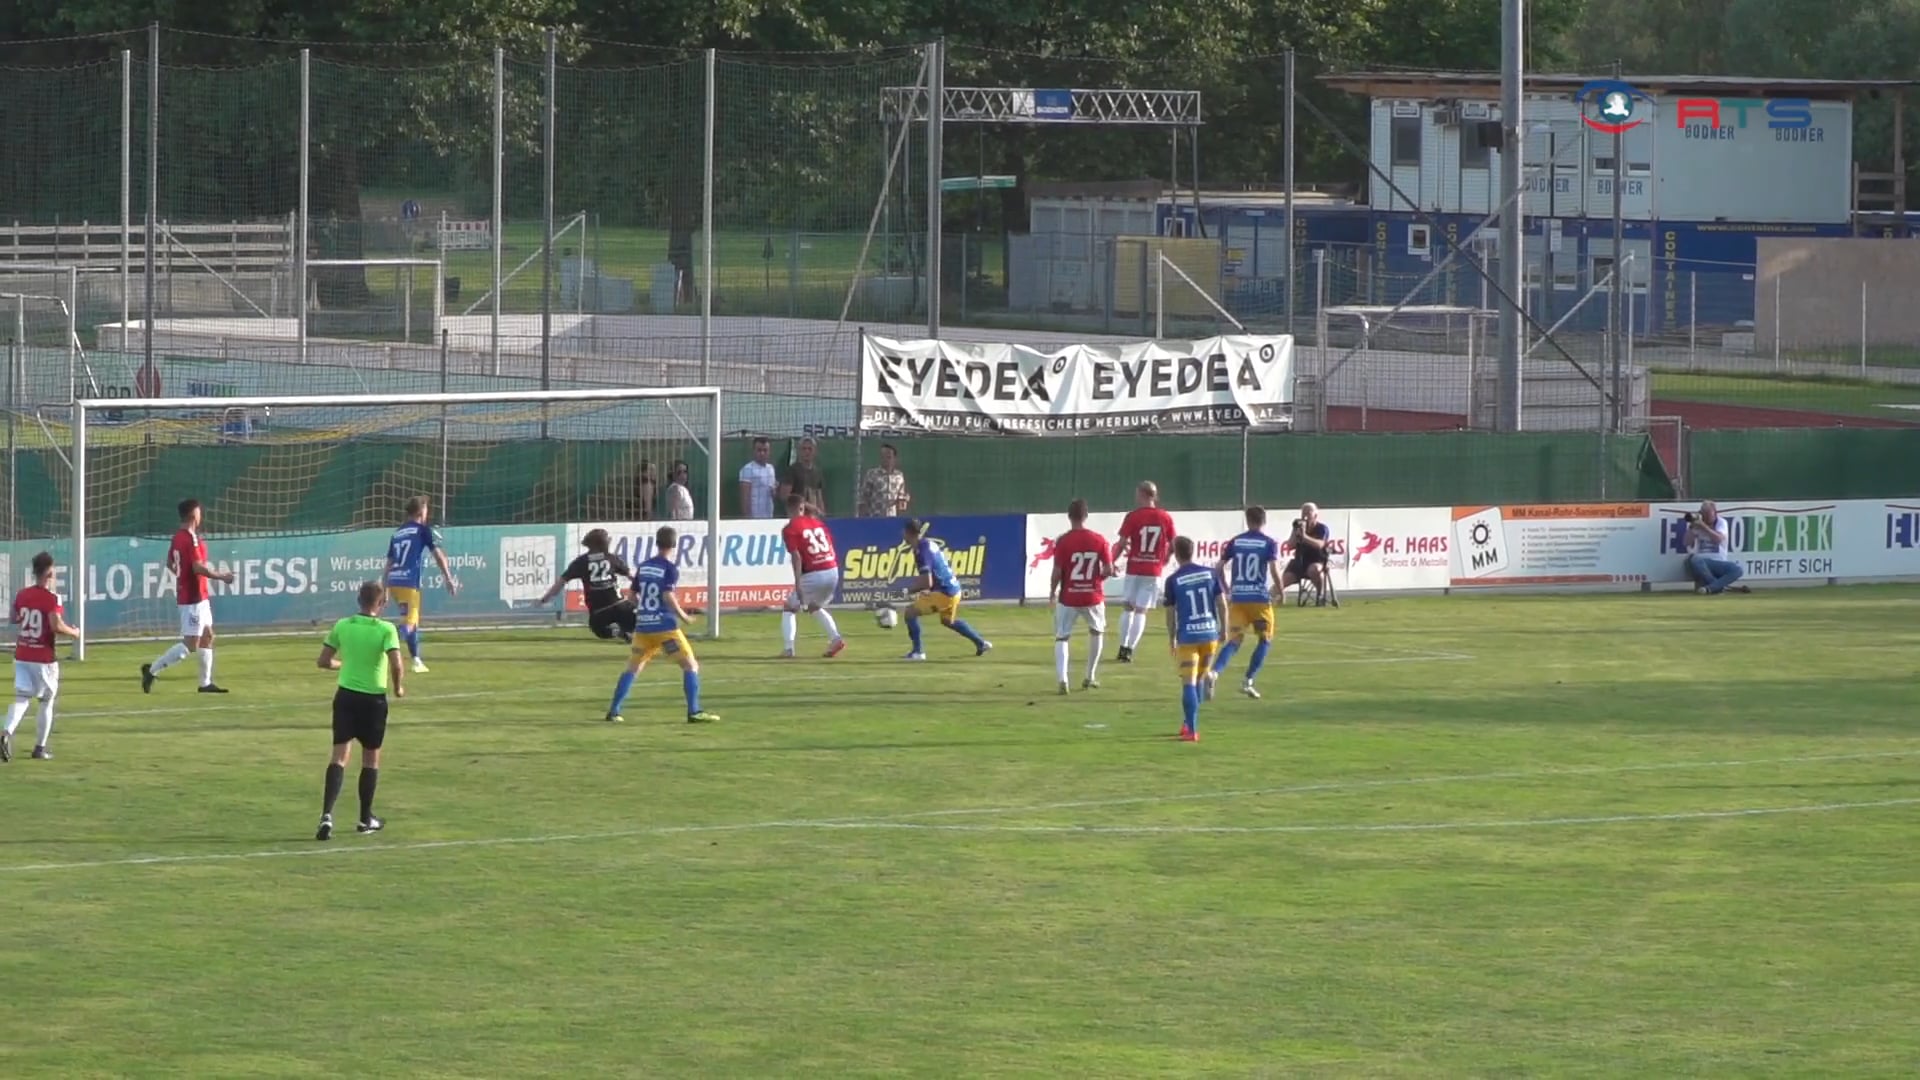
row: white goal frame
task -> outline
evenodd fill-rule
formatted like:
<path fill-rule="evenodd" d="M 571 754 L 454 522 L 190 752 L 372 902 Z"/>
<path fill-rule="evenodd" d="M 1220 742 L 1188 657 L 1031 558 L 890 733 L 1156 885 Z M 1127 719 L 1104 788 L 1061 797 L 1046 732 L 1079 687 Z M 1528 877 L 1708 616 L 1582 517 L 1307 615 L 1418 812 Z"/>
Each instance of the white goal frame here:
<path fill-rule="evenodd" d="M 72 659 L 84 661 L 88 570 L 87 503 L 88 458 L 87 437 L 92 412 L 153 410 L 223 412 L 227 410 L 320 407 L 459 406 L 468 405 L 603 402 L 691 398 L 708 399 L 707 432 L 692 434 L 708 455 L 707 498 L 707 638 L 718 639 L 721 631 L 720 594 L 722 472 L 723 390 L 713 386 L 688 387 L 611 388 L 578 390 L 356 395 L 75 399 L 72 406 L 71 503 L 73 556 L 66 601 L 70 621 L 83 635 L 73 643 Z"/>

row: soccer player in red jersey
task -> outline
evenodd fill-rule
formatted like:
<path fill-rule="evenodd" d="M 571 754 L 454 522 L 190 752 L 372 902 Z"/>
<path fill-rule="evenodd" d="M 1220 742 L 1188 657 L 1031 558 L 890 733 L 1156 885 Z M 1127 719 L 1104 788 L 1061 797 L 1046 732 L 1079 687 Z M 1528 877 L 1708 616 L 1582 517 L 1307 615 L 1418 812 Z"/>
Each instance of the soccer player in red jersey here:
<path fill-rule="evenodd" d="M 1122 597 L 1126 610 L 1123 619 L 1121 645 L 1117 657 L 1120 663 L 1131 663 L 1134 650 L 1146 632 L 1149 612 L 1160 604 L 1160 580 L 1168 560 L 1175 531 L 1171 515 L 1159 506 L 1158 489 L 1152 481 L 1142 481 L 1136 489 L 1137 507 L 1124 518 L 1114 558 L 1125 559 Z"/>
<path fill-rule="evenodd" d="M 1106 538 L 1085 525 L 1089 510 L 1083 498 L 1071 501 L 1067 513 L 1072 527 L 1055 542 L 1050 598 L 1055 604 L 1055 665 L 1060 695 L 1067 695 L 1069 686 L 1070 639 L 1075 623 L 1084 621 L 1088 628 L 1090 647 L 1082 689 L 1097 689 L 1097 670 L 1103 648 L 1105 625 L 1104 581 L 1113 574 L 1112 558 Z"/>
<path fill-rule="evenodd" d="M 12 760 L 13 737 L 31 702 L 36 698 L 41 702 L 36 742 L 31 756 L 36 759 L 51 760 L 48 744 L 54 719 L 54 703 L 59 687 L 59 667 L 54 650 L 55 635 L 77 638 L 80 632 L 65 622 L 61 599 L 52 590 L 54 559 L 50 553 L 42 552 L 34 556 L 31 565 L 35 583 L 21 590 L 12 601 L 11 620 L 16 628 L 14 659 L 14 699 L 7 713 L 4 729 L 0 729 L 0 764 Z"/>
<path fill-rule="evenodd" d="M 142 692 L 150 692 L 158 673 L 197 652 L 200 674 L 199 692 L 215 694 L 228 693 L 213 682 L 213 656 L 214 630 L 207 581 L 232 583 L 236 577 L 231 571 L 220 571 L 209 562 L 207 548 L 199 533 L 202 516 L 201 503 L 189 498 L 178 505 L 181 527 L 173 537 L 166 564 L 176 578 L 181 640 L 150 664 L 141 665 Z"/>
<path fill-rule="evenodd" d="M 783 543 L 790 554 L 794 575 L 794 586 L 782 613 L 783 659 L 795 656 L 798 613 L 803 610 L 813 615 L 829 635 L 830 644 L 825 656 L 830 659 L 842 652 L 846 644 L 828 607 L 838 586 L 840 575 L 833 539 L 827 525 L 814 514 L 814 510 L 799 494 L 790 494 L 785 501 L 790 519 L 782 533 Z"/>

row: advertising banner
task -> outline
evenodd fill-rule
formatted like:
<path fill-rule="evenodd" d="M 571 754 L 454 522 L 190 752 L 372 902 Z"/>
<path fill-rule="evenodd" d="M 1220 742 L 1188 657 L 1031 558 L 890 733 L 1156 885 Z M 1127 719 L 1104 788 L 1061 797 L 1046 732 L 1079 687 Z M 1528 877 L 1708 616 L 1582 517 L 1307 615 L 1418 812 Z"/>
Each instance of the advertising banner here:
<path fill-rule="evenodd" d="M 932 537 L 945 551 L 968 596 L 976 599 L 1019 600 L 1024 518 L 1018 515 L 927 518 Z M 781 537 L 785 519 L 723 521 L 718 552 L 722 610 L 771 609 L 786 603 L 793 581 L 790 558 Z M 842 587 L 835 603 L 860 604 L 899 600 L 913 575 L 913 558 L 901 539 L 902 518 L 827 520 L 842 568 Z M 710 603 L 706 589 L 708 560 L 714 558 L 705 521 L 672 522 L 680 535 L 673 558 L 681 570 L 683 603 L 704 607 Z M 595 527 L 609 530 L 613 551 L 633 565 L 656 554 L 655 534 L 663 522 L 578 523 L 566 527 L 562 567 L 581 551 L 579 538 Z M 582 597 L 577 588 L 568 589 L 568 610 L 582 611 Z"/>
<path fill-rule="evenodd" d="M 1171 511 L 1177 534 L 1192 538 L 1196 544 L 1195 560 L 1210 566 L 1218 563 L 1226 543 L 1247 529 L 1242 511 Z M 1029 515 L 1026 520 L 1027 541 L 1026 598 L 1045 601 L 1049 591 L 1055 542 L 1070 526 L 1065 514 Z M 1320 518 L 1332 531 L 1329 571 L 1336 591 L 1348 585 L 1349 521 L 1352 511 L 1321 509 Z M 1281 542 L 1283 560 L 1291 557 L 1290 528 L 1294 513 L 1271 510 L 1266 532 Z M 1125 513 L 1097 513 L 1089 515 L 1087 526 L 1116 544 Z M 1109 588 L 1109 600 L 1115 599 L 1115 588 Z"/>
<path fill-rule="evenodd" d="M 1398 509 L 1360 509 L 1348 513 L 1346 586 L 1356 591 L 1411 591 L 1444 589 L 1450 585 L 1452 538 L 1450 515 L 1446 508 L 1406 508 Z"/>
<path fill-rule="evenodd" d="M 1293 339 L 1288 336 L 1229 336 L 1196 341 L 1099 346 L 1081 345 L 1046 353 L 1016 345 L 937 341 L 902 341 L 862 336 L 861 429 L 1050 436 L 1290 425 L 1293 390 Z"/>
<path fill-rule="evenodd" d="M 209 557 L 216 567 L 236 573 L 236 582 L 210 584 L 216 626 L 321 626 L 353 613 L 359 584 L 383 576 L 390 529 L 275 537 L 206 537 Z M 8 545 L 0 567 L 16 588 L 25 583 L 33 553 L 48 549 L 56 556 L 56 590 L 68 598 L 85 589 L 85 628 L 90 636 L 142 635 L 177 627 L 175 580 L 166 567 L 167 540 L 151 538 L 91 537 L 86 574 L 72 572 L 72 542 Z M 512 601 L 536 599 L 559 573 L 557 526 L 530 526 L 451 528 L 441 530 L 443 549 L 463 588 L 457 598 L 448 594 L 443 577 L 430 557 L 423 575 L 423 607 L 428 618 L 502 617 Z"/>
<path fill-rule="evenodd" d="M 1886 564 L 1887 504 L 1868 502 L 1728 502 L 1717 507 L 1730 536 L 1730 556 L 1745 566 L 1745 583 L 1772 581 L 1875 576 L 1875 567 Z M 1652 506 L 1658 534 L 1652 549 L 1658 556 L 1658 566 L 1650 571 L 1650 581 L 1685 581 L 1684 557 L 1688 550 L 1686 514 L 1697 512 L 1698 504 L 1665 503 Z"/>
<path fill-rule="evenodd" d="M 934 517 L 924 518 L 934 543 L 943 550 L 968 599 L 1021 600 L 1023 580 L 1021 565 L 1024 543 L 1025 517 L 1018 515 Z M 837 604 L 896 603 L 906 595 L 914 578 L 914 558 L 901 536 L 902 518 L 835 519 L 828 522 L 841 560 L 842 578 Z"/>
<path fill-rule="evenodd" d="M 606 529 L 611 537 L 611 551 L 633 566 L 657 554 L 656 534 L 661 525 L 672 524 L 679 538 L 673 558 L 681 573 L 680 595 L 687 606 L 704 608 L 715 602 L 707 590 L 709 561 L 717 557 L 719 566 L 719 604 L 723 610 L 778 608 L 786 601 L 793 581 L 788 554 L 780 537 L 785 519 L 723 521 L 717 556 L 705 521 L 654 522 L 590 522 L 566 526 L 562 568 L 583 550 L 579 539 L 594 528 Z M 583 611 L 582 595 L 576 586 L 569 589 L 566 602 L 570 611 Z"/>
<path fill-rule="evenodd" d="M 1452 585 L 1460 587 L 1621 584 L 1660 580 L 1660 528 L 1646 503 L 1609 503 L 1457 507 L 1452 508 Z M 1672 565 L 1671 581 L 1685 577 L 1677 558 L 1663 560 Z"/>

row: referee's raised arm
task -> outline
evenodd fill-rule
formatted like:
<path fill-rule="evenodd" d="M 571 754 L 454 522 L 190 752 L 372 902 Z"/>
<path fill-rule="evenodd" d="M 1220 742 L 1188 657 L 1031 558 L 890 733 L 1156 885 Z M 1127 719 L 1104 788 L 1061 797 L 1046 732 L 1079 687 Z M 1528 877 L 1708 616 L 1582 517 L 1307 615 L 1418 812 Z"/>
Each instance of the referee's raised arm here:
<path fill-rule="evenodd" d="M 344 770 L 354 742 L 361 744 L 362 766 L 359 777 L 360 816 L 358 831 L 363 834 L 380 831 L 384 823 L 371 813 L 388 716 L 388 694 L 404 698 L 404 665 L 397 627 L 380 617 L 387 602 L 387 587 L 380 582 L 368 582 L 359 587 L 359 612 L 334 624 L 317 659 L 318 668 L 340 671 L 332 711 L 333 747 L 325 778 L 323 815 L 315 838 L 326 841 L 333 834 L 332 810 L 344 784 Z"/>

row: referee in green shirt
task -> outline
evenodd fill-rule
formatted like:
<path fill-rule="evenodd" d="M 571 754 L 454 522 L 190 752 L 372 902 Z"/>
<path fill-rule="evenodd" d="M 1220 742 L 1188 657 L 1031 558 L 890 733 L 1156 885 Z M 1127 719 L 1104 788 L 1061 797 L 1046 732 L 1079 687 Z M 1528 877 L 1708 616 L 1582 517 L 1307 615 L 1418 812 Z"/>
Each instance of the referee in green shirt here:
<path fill-rule="evenodd" d="M 338 621 L 327 636 L 316 663 L 322 669 L 340 671 L 332 709 L 333 748 L 325 779 L 323 814 L 315 839 L 329 841 L 333 831 L 333 809 L 343 787 L 345 768 L 354 741 L 362 746 L 362 765 L 358 783 L 360 806 L 358 832 L 365 834 L 379 831 L 384 823 L 371 813 L 388 716 L 388 688 L 395 697 L 404 697 L 402 651 L 396 626 L 381 617 L 387 601 L 387 589 L 378 582 L 366 582 L 359 588 L 359 614 Z"/>

